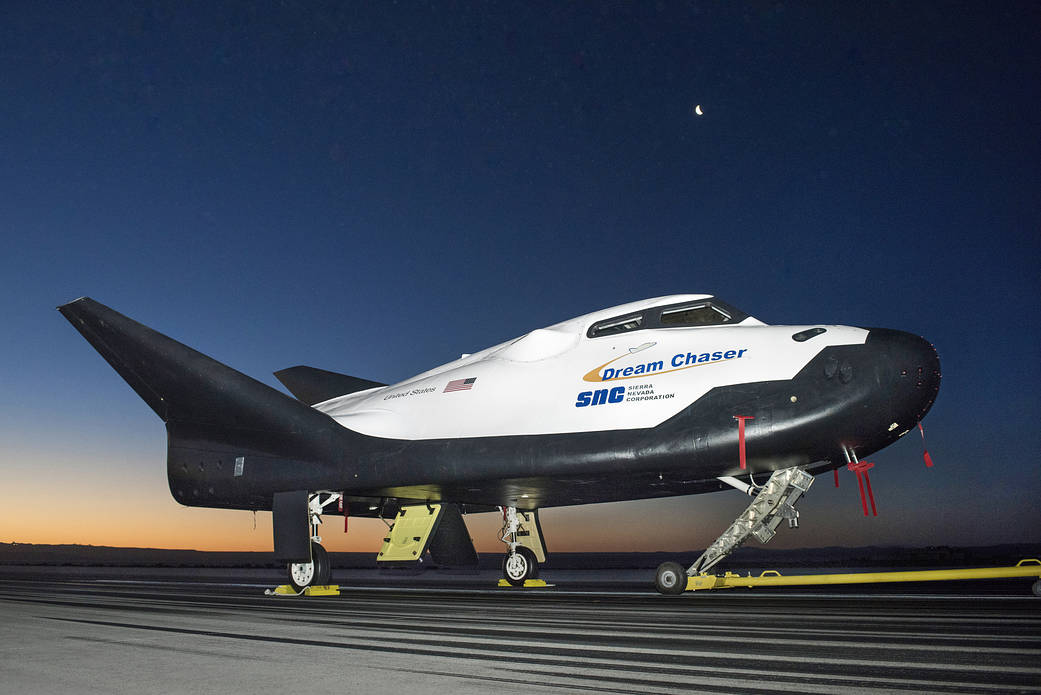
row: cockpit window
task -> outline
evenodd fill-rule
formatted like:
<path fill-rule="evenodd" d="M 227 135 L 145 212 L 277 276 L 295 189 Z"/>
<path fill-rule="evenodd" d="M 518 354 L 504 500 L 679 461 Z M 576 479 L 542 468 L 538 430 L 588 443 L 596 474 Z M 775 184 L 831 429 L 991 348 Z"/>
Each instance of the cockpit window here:
<path fill-rule="evenodd" d="M 665 309 L 661 312 L 660 320 L 662 327 L 723 325 L 732 321 L 731 315 L 722 309 L 710 303 L 702 302 L 697 304 L 682 307 Z"/>
<path fill-rule="evenodd" d="M 593 325 L 590 329 L 588 334 L 590 338 L 617 334 L 630 331 L 637 330 L 641 327 L 643 319 L 642 315 L 637 314 L 619 318 L 613 318 Z"/>
<path fill-rule="evenodd" d="M 587 337 L 595 338 L 648 329 L 698 327 L 740 323 L 750 317 L 746 313 L 713 297 L 694 301 L 688 301 L 661 307 L 649 308 L 639 313 L 633 313 L 606 319 L 592 325 L 587 332 Z"/>

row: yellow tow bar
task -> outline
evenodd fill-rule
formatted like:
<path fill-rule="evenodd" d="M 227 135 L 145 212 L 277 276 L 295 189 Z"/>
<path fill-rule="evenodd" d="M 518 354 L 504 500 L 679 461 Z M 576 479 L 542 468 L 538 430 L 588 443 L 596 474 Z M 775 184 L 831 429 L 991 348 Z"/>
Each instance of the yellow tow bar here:
<path fill-rule="evenodd" d="M 764 586 L 820 585 L 935 581 L 1029 577 L 1041 577 L 1041 560 L 1032 558 L 1022 560 L 1014 567 L 1006 567 L 911 571 L 783 576 L 775 570 L 768 570 L 755 577 L 750 575 L 744 576 L 728 572 L 723 576 L 701 575 L 688 577 L 686 591 Z"/>

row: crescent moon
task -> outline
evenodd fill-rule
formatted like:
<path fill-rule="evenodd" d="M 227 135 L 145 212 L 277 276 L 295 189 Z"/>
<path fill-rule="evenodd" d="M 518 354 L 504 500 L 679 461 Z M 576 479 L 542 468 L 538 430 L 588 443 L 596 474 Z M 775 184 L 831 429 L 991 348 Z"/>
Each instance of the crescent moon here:
<path fill-rule="evenodd" d="M 694 113 L 699 116 L 703 115 L 703 113 L 704 113 L 700 104 L 697 104 L 694 109 Z"/>

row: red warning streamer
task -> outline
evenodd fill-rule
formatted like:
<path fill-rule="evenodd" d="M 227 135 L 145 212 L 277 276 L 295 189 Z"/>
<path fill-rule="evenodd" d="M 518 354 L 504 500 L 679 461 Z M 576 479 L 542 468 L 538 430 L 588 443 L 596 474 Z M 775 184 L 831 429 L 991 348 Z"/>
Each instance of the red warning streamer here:
<path fill-rule="evenodd" d="M 872 490 L 868 471 L 875 465 L 873 463 L 862 461 L 847 463 L 847 469 L 853 472 L 857 475 L 858 482 L 864 515 L 869 517 L 868 510 L 868 500 L 870 500 L 871 511 L 873 516 L 878 516 Z M 865 498 L 865 484 L 867 491 L 867 495 Z"/>
<path fill-rule="evenodd" d="M 745 420 L 756 419 L 752 416 L 734 415 L 734 419 L 738 420 L 739 426 L 739 461 L 741 470 L 746 470 L 746 465 L 745 431 Z"/>
<path fill-rule="evenodd" d="M 918 428 L 921 434 L 923 446 L 923 459 L 925 463 L 926 467 L 933 468 L 933 462 L 929 453 L 925 445 L 924 429 L 920 421 L 918 424 Z"/>

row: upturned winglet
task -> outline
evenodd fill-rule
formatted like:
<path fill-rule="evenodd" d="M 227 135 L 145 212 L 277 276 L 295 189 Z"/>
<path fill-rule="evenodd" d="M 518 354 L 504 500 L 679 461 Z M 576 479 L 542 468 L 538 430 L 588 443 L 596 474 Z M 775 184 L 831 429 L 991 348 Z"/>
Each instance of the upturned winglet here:
<path fill-rule="evenodd" d="M 165 423 L 190 423 L 231 429 L 294 433 L 327 428 L 333 422 L 327 416 L 301 404 L 283 393 L 127 317 L 86 296 L 57 308 Z"/>

